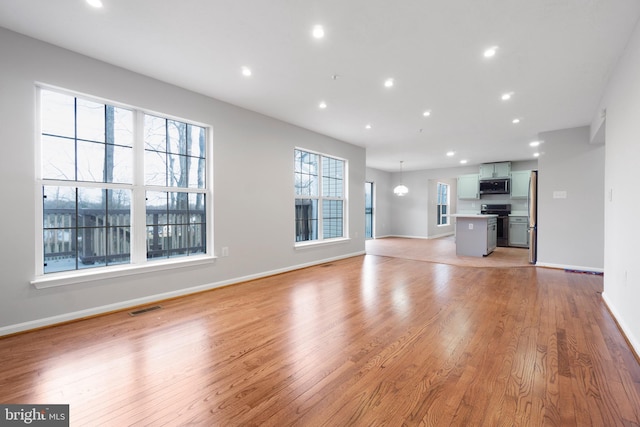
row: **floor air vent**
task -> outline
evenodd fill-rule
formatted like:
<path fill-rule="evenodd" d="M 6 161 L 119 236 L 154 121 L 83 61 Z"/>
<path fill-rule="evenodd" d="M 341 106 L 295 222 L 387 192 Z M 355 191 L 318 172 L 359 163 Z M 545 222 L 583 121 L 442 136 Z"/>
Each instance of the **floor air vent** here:
<path fill-rule="evenodd" d="M 136 316 L 147 313 L 153 311 L 159 310 L 162 308 L 159 304 L 154 306 L 148 307 L 136 310 L 129 312 L 130 317 L 131 316 Z"/>

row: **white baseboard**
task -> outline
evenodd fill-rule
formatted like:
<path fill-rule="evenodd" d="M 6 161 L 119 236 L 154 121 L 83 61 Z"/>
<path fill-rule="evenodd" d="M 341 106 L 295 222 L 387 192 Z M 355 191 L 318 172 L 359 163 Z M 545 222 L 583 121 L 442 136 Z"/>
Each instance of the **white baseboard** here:
<path fill-rule="evenodd" d="M 534 265 L 537 267 L 543 267 L 559 269 L 568 270 L 573 270 L 587 272 L 603 273 L 605 269 L 601 268 L 581 266 L 569 265 L 538 262 Z"/>
<path fill-rule="evenodd" d="M 640 344 L 639 337 L 635 337 L 632 331 L 620 315 L 619 312 L 610 300 L 605 292 L 602 293 L 602 298 L 610 312 L 619 326 L 628 341 L 635 352 L 636 356 L 640 356 Z"/>
<path fill-rule="evenodd" d="M 173 291 L 120 302 L 62 314 L 21 323 L 0 327 L 0 336 L 3 336 L 45 327 L 116 311 L 124 310 L 130 308 L 146 304 L 153 303 L 172 298 L 183 296 L 235 284 L 283 273 L 325 263 L 353 257 L 356 256 L 365 255 L 364 250 L 354 253 L 315 261 L 260 273 L 221 281 Z"/>

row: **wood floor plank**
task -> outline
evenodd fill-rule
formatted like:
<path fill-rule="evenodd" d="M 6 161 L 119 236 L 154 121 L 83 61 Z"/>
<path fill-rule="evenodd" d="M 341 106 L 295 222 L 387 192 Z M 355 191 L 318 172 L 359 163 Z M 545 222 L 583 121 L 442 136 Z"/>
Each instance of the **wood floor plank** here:
<path fill-rule="evenodd" d="M 121 312 L 0 339 L 0 403 L 70 403 L 72 426 L 108 425 L 297 426 L 375 425 L 440 426 L 529 425 L 533 426 L 640 425 L 640 367 L 601 299 L 602 277 L 540 268 L 481 268 L 441 264 L 397 257 L 366 255 L 162 302 L 162 309 L 135 317 Z"/>

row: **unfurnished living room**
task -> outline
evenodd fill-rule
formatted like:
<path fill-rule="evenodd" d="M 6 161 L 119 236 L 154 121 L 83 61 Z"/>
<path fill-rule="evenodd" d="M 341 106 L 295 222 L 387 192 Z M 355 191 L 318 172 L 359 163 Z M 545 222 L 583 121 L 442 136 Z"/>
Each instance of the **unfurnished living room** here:
<path fill-rule="evenodd" d="M 152 0 L 3 0 L 0 4 L 0 113 L 3 242 L 0 251 L 0 425 L 299 426 L 640 426 L 640 269 L 634 224 L 640 205 L 635 173 L 640 155 L 640 2 L 629 0 L 346 1 Z"/>

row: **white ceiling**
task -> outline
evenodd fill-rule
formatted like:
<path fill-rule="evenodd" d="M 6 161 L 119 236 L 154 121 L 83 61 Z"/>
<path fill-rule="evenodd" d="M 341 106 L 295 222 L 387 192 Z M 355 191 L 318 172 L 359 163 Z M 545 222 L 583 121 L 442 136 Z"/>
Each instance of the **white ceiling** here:
<path fill-rule="evenodd" d="M 395 172 L 404 159 L 404 171 L 455 166 L 464 158 L 471 164 L 494 161 L 531 159 L 535 150 L 527 144 L 540 132 L 590 124 L 607 80 L 640 15 L 640 0 L 329 0 L 103 0 L 103 9 L 94 9 L 81 0 L 1 0 L 0 5 L 0 26 L 326 135 L 367 148 L 367 166 Z M 313 25 L 323 24 L 327 35 L 321 41 L 310 37 Z M 492 45 L 499 46 L 497 55 L 488 61 L 482 51 Z M 254 73 L 249 79 L 240 74 L 241 66 L 249 66 Z M 385 78 L 395 78 L 394 88 L 383 88 Z M 500 100 L 503 92 L 515 93 L 509 102 Z M 322 99 L 329 105 L 322 111 L 317 106 Z M 457 153 L 451 159 L 444 154 L 450 149 Z M 433 112 L 429 118 L 421 115 L 427 108 Z M 515 117 L 522 118 L 518 125 L 511 124 Z"/>

